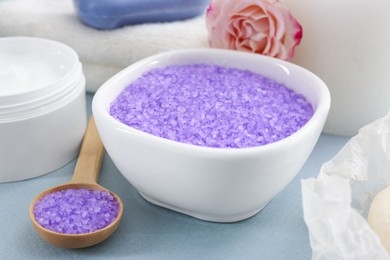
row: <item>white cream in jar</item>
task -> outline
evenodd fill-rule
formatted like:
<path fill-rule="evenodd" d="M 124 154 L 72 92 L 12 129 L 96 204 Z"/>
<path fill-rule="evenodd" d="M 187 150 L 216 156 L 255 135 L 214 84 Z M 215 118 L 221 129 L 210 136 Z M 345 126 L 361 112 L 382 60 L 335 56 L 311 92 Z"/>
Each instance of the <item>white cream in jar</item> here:
<path fill-rule="evenodd" d="M 40 54 L 38 51 L 29 53 L 8 53 L 7 50 L 0 50 L 0 95 L 10 95 L 23 93 L 35 90 L 36 89 L 42 88 L 59 78 L 61 75 L 57 70 L 44 61 L 40 61 Z"/>

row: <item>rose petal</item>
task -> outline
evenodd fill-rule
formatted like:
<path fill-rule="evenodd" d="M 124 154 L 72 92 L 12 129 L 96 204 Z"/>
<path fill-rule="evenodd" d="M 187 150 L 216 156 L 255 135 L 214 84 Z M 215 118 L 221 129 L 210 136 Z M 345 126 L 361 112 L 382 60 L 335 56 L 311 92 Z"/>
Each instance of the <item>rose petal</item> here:
<path fill-rule="evenodd" d="M 270 28 L 270 35 L 274 36 L 279 39 L 281 39 L 285 33 L 285 11 L 283 7 L 282 9 L 268 4 L 267 9 L 267 14 L 270 20 L 270 25 L 272 25 L 273 26 L 272 31 Z"/>
<path fill-rule="evenodd" d="M 259 8 L 258 8 L 256 12 L 251 15 L 252 19 L 257 20 L 259 20 L 267 17 L 267 14 L 265 13 L 263 9 Z"/>
<path fill-rule="evenodd" d="M 236 46 L 237 50 L 245 51 L 250 52 L 252 52 L 252 49 L 250 47 L 250 40 L 248 39 L 246 39 L 242 41 L 236 41 Z"/>
<path fill-rule="evenodd" d="M 262 50 L 265 45 L 266 47 L 267 40 L 266 42 L 266 38 L 262 38 L 265 40 L 261 41 L 255 41 L 252 39 L 249 41 L 249 45 L 253 53 L 254 51 L 255 53 Z"/>
<path fill-rule="evenodd" d="M 264 39 L 266 39 L 266 44 L 264 48 L 262 49 L 261 54 L 267 55 L 272 57 L 275 57 L 272 55 L 270 55 L 270 51 L 272 47 L 273 41 L 272 43 L 272 38 L 268 36 Z"/>
<path fill-rule="evenodd" d="M 281 42 L 279 41 L 275 38 L 271 38 L 271 45 L 270 43 L 271 48 L 269 50 L 268 56 L 269 55 L 273 57 L 279 57 L 283 58 L 283 54 L 281 50 L 282 48 L 283 50 Z"/>
<path fill-rule="evenodd" d="M 235 14 L 238 15 L 249 17 L 253 17 L 255 13 L 257 13 L 259 9 L 258 6 L 254 5 L 250 5 L 252 6 L 249 6 L 243 9 L 236 12 Z"/>
<path fill-rule="evenodd" d="M 251 19 L 250 20 L 254 29 L 254 33 L 259 32 L 268 33 L 266 34 L 274 34 L 270 31 L 275 29 L 272 28 L 274 28 L 273 24 L 270 24 L 268 17 L 264 17 L 262 18 L 257 20 Z"/>

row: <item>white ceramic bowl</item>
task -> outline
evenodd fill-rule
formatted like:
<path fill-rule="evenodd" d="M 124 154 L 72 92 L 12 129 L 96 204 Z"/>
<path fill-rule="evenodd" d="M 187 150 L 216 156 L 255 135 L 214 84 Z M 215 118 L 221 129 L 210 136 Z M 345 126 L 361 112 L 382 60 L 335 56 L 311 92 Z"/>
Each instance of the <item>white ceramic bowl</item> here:
<path fill-rule="evenodd" d="M 245 219 L 257 213 L 289 183 L 298 173 L 312 151 L 323 128 L 330 106 L 330 95 L 324 82 L 310 72 L 296 65 L 280 60 L 254 54 L 235 51 L 215 49 L 193 49 L 168 52 L 149 57 L 128 67 L 104 83 L 94 96 L 92 107 L 97 126 L 106 150 L 121 173 L 138 191 L 144 198 L 150 202 L 200 219 L 219 222 L 231 222 Z M 109 111 L 110 104 L 120 93 L 123 89 L 145 72 L 156 67 L 164 67 L 171 64 L 191 64 L 193 63 L 212 63 L 227 67 L 247 69 L 273 79 L 299 93 L 303 94 L 313 107 L 315 111 L 313 116 L 300 130 L 288 137 L 277 142 L 258 147 L 238 149 L 227 149 L 204 147 L 172 141 L 148 134 L 128 126 L 110 116 Z"/>

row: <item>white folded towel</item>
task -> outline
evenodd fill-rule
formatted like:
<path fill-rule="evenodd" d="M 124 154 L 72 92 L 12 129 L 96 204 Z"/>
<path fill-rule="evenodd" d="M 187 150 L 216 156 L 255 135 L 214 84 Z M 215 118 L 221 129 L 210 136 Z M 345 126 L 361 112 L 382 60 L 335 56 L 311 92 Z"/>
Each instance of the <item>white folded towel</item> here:
<path fill-rule="evenodd" d="M 208 47 L 206 29 L 203 16 L 183 21 L 178 21 L 166 23 L 155 23 L 127 26 L 116 30 L 102 31 L 91 28 L 81 23 L 78 18 L 72 0 L 0 0 L 0 37 L 11 36 L 26 36 L 46 38 L 62 42 L 75 49 L 80 58 L 87 81 L 87 91 L 94 92 L 110 77 L 129 65 L 141 59 L 154 54 L 175 49 Z"/>

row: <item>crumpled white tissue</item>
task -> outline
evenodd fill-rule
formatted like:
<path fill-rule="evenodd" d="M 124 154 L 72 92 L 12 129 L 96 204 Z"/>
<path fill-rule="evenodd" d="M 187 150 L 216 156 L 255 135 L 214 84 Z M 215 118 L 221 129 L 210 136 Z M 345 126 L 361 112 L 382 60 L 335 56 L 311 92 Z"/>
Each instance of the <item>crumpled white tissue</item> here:
<path fill-rule="evenodd" d="M 318 178 L 301 180 L 304 219 L 309 231 L 310 242 L 312 250 L 312 259 L 321 260 L 353 259 L 358 260 L 390 259 L 389 255 L 377 235 L 369 226 L 367 222 L 367 215 L 372 200 L 379 191 L 390 185 L 390 113 L 360 129 L 358 134 L 350 139 L 348 143 L 342 148 L 334 158 L 322 165 Z"/>

